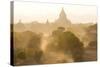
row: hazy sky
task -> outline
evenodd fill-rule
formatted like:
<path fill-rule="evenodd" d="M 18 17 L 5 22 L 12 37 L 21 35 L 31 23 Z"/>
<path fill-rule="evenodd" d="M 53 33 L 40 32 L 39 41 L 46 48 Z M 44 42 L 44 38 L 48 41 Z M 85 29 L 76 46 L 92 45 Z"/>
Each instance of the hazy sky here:
<path fill-rule="evenodd" d="M 26 2 L 22 2 L 18 1 L 20 2 L 16 1 L 18 2 L 14 2 L 14 21 L 15 23 L 19 21 L 19 19 L 23 20 L 21 21 L 25 23 L 29 22 L 27 23 L 34 21 L 38 21 L 44 23 L 45 23 L 47 19 L 51 22 L 55 21 L 59 16 L 60 13 L 62 8 L 64 8 L 64 10 L 68 19 L 72 21 L 72 23 L 79 23 L 79 22 L 83 23 L 86 22 L 84 23 L 91 22 L 96 22 L 97 18 L 97 10 L 96 6 L 88 6 L 84 5 L 86 6 L 80 5 L 73 5 L 69 4 L 71 5 L 65 4 L 60 4 L 46 3 L 42 3 Z"/>

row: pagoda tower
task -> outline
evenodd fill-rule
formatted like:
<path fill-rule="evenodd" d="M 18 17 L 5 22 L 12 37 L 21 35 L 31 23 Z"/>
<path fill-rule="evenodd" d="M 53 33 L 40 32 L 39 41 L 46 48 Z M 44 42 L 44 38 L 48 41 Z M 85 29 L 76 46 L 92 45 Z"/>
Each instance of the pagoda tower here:
<path fill-rule="evenodd" d="M 66 21 L 67 20 L 66 15 L 66 14 L 63 8 L 62 8 L 61 12 L 59 16 L 59 20 Z"/>
<path fill-rule="evenodd" d="M 69 19 L 67 17 L 65 12 L 63 8 L 62 7 L 61 13 L 60 11 L 59 17 L 56 21 L 57 25 L 64 26 L 65 27 L 70 25 L 71 23 Z"/>

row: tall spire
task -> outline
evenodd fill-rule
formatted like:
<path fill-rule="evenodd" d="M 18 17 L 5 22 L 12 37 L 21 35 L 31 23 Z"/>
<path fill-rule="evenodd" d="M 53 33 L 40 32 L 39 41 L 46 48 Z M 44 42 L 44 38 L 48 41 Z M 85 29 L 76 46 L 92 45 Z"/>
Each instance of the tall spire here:
<path fill-rule="evenodd" d="M 66 14 L 63 8 L 62 8 L 61 12 L 59 16 L 60 19 L 64 20 L 68 19 L 66 17 Z"/>
<path fill-rule="evenodd" d="M 60 13 L 59 16 L 59 17 L 56 22 L 57 22 L 57 24 L 61 26 L 65 26 L 65 27 L 70 25 L 71 23 L 69 19 L 67 17 L 65 12 L 63 8 L 62 8 Z"/>

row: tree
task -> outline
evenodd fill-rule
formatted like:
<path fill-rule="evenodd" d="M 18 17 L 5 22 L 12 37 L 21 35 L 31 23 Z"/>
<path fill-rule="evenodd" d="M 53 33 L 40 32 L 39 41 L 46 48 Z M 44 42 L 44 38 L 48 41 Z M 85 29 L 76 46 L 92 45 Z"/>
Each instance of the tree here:
<path fill-rule="evenodd" d="M 64 27 L 58 27 L 56 31 L 55 29 L 52 33 L 52 36 L 50 37 L 51 39 L 49 43 L 48 42 L 47 50 L 52 51 L 58 51 L 59 50 L 59 46 L 58 48 L 60 38 L 62 35 L 65 29 Z"/>
<path fill-rule="evenodd" d="M 40 47 L 41 47 L 41 35 L 35 34 L 33 35 L 31 36 L 33 37 L 31 37 L 27 46 L 27 59 L 30 63 L 28 64 L 37 64 L 41 63 L 41 58 L 43 53 Z"/>
<path fill-rule="evenodd" d="M 64 43 L 63 45 L 63 49 L 65 47 L 68 47 L 64 49 L 66 50 L 70 50 L 73 58 L 75 62 L 78 62 L 83 61 L 83 57 L 84 51 L 83 43 L 81 42 L 80 41 L 72 32 L 68 31 L 69 32 L 64 32 L 63 36 L 62 34 L 63 39 L 62 43 Z"/>
<path fill-rule="evenodd" d="M 56 31 L 55 29 L 52 33 L 52 36 L 55 36 L 53 37 L 61 35 L 64 31 L 66 29 L 63 27 L 58 27 Z"/>
<path fill-rule="evenodd" d="M 23 64 L 26 59 L 26 54 L 24 50 L 25 49 L 20 49 L 16 48 L 14 51 L 14 65 L 19 65 Z"/>
<path fill-rule="evenodd" d="M 68 31 L 65 32 L 61 29 L 63 28 L 58 28 L 58 30 L 53 31 L 52 38 L 53 36 L 53 40 L 50 44 L 49 46 L 48 44 L 48 48 L 51 49 L 52 52 L 52 49 L 56 51 L 61 51 L 65 53 L 66 54 L 68 54 L 69 53 L 70 55 L 70 52 L 75 62 L 78 62 L 83 61 L 83 57 L 84 51 L 83 43 L 79 40 L 79 38 L 75 36 L 72 32 Z"/>

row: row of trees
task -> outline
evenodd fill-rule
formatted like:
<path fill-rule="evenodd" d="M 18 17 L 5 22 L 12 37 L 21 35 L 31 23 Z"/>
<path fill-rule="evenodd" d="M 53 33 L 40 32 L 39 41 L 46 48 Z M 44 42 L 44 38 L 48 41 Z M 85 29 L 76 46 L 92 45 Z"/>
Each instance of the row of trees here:
<path fill-rule="evenodd" d="M 43 57 L 44 59 L 46 54 L 41 50 L 41 43 L 42 35 L 44 34 L 37 34 L 33 32 L 27 31 L 23 32 L 14 32 L 14 64 L 16 65 L 31 64 L 40 64 L 45 63 L 43 59 Z M 53 31 L 52 30 L 52 34 L 49 38 L 49 40 L 46 48 L 46 52 L 56 52 L 54 53 L 60 52 L 64 53 L 65 56 L 70 55 L 71 55 L 73 60 L 75 61 L 73 62 L 79 62 L 84 61 L 84 46 L 82 42 L 80 40 L 76 35 L 69 31 L 65 31 L 65 28 L 63 27 L 58 27 L 58 29 Z M 97 43 L 93 42 L 91 42 L 93 43 L 89 43 L 93 46 L 95 45 L 92 45 Z M 48 60 L 52 58 L 50 58 L 46 57 L 48 58 L 45 60 L 49 61 Z M 62 62 L 66 62 L 68 61 L 62 60 Z"/>

